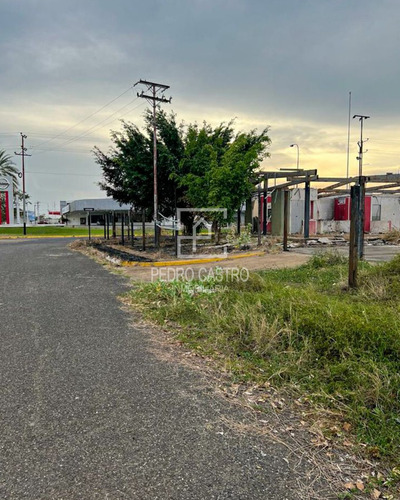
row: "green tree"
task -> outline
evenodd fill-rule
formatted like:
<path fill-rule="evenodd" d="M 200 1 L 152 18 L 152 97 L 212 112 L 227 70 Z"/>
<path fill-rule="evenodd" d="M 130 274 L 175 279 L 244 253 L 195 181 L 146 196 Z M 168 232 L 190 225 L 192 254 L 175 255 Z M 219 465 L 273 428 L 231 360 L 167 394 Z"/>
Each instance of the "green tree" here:
<path fill-rule="evenodd" d="M 0 150 L 0 175 L 5 176 L 9 176 L 12 178 L 13 186 L 14 191 L 17 191 L 19 182 L 18 178 L 19 171 L 13 162 L 10 155 L 6 154 L 6 150 Z"/>
<path fill-rule="evenodd" d="M 254 180 L 262 160 L 270 155 L 267 149 L 271 141 L 268 135 L 268 127 L 258 134 L 254 130 L 248 133 L 239 132 L 235 136 L 231 121 L 226 125 L 222 124 L 214 129 L 209 125 L 205 123 L 201 129 L 195 125 L 189 127 L 185 142 L 185 153 L 180 165 L 180 185 L 185 191 L 185 197 L 190 206 L 199 207 L 218 207 L 227 209 L 227 221 L 231 223 L 236 212 L 245 200 L 249 198 L 254 187 Z"/>
<path fill-rule="evenodd" d="M 137 126 L 131 123 L 122 122 L 122 132 L 113 131 L 110 136 L 114 146 L 105 154 L 98 147 L 94 148 L 95 161 L 103 170 L 103 180 L 99 186 L 120 203 L 130 203 L 138 210 L 146 210 L 148 214 L 152 214 L 153 210 L 153 118 L 151 113 L 148 109 L 145 114 L 145 130 L 141 131 Z M 159 211 L 168 217 L 175 212 L 175 203 L 178 203 L 181 196 L 181 191 L 172 177 L 177 171 L 184 149 L 182 137 L 182 128 L 177 126 L 174 114 L 167 114 L 161 110 L 157 114 L 157 145 L 158 189 Z"/>
<path fill-rule="evenodd" d="M 253 182 L 262 159 L 270 155 L 267 150 L 270 143 L 267 127 L 259 135 L 255 131 L 235 133 L 232 121 L 214 128 L 205 122 L 200 128 L 197 124 L 191 124 L 186 127 L 177 125 L 175 115 L 159 111 L 157 117 L 158 184 L 159 211 L 168 217 L 175 213 L 175 207 L 215 207 L 227 209 L 227 221 L 231 223 L 237 210 L 250 195 L 254 186 Z M 138 210 L 146 210 L 148 214 L 152 214 L 153 208 L 153 130 L 152 115 L 150 111 L 146 111 L 144 132 L 134 124 L 122 122 L 122 132 L 111 132 L 113 147 L 106 153 L 94 148 L 95 160 L 103 170 L 103 180 L 100 185 L 108 194 L 118 201 L 131 204 Z M 186 215 L 186 219 L 181 222 L 190 228 L 190 215 Z"/>

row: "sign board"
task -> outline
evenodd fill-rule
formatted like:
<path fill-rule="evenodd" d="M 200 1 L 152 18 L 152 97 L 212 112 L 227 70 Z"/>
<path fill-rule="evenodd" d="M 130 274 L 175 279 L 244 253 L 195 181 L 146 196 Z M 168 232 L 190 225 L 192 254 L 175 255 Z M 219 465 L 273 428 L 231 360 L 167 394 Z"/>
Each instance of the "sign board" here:
<path fill-rule="evenodd" d="M 4 191 L 8 189 L 10 185 L 10 183 L 7 179 L 3 177 L 4 178 L 0 178 L 0 191 Z"/>
<path fill-rule="evenodd" d="M 84 211 L 90 211 L 88 212 L 94 211 L 94 208 L 84 208 Z"/>

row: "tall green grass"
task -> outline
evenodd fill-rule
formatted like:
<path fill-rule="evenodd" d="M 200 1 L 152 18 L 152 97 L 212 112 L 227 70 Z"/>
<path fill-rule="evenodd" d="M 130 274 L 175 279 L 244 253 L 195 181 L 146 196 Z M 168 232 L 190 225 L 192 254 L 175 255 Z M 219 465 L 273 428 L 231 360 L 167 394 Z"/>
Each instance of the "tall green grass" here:
<path fill-rule="evenodd" d="M 224 282 L 218 291 L 212 279 L 202 284 L 206 289 L 196 288 L 196 284 L 180 282 L 143 284 L 131 292 L 132 301 L 143 306 L 144 313 L 161 323 L 172 322 L 181 325 L 178 336 L 184 342 L 204 352 L 222 354 L 235 377 L 258 382 L 269 382 L 307 396 L 315 405 L 335 410 L 352 423 L 360 441 L 368 444 L 370 452 L 395 459 L 399 457 L 400 448 L 400 256 L 387 264 L 376 266 L 362 264 L 360 274 L 362 286 L 355 292 L 346 290 L 347 265 L 343 258 L 335 255 L 314 256 L 308 264 L 298 268 L 252 273 L 248 282 Z"/>

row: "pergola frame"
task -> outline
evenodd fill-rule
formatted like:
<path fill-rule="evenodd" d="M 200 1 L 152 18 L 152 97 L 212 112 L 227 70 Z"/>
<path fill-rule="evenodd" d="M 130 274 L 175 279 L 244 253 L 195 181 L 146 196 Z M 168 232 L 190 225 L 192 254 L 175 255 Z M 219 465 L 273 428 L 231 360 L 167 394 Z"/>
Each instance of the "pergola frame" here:
<path fill-rule="evenodd" d="M 360 185 L 361 187 L 359 214 L 360 223 L 358 231 L 359 243 L 358 247 L 359 257 L 363 257 L 364 245 L 363 227 L 364 215 L 364 205 L 363 200 L 366 192 L 373 195 L 373 193 L 390 195 L 400 193 L 400 174 L 395 174 L 391 173 L 365 176 L 347 177 L 319 177 L 316 169 L 304 170 L 283 170 L 272 172 L 259 172 L 258 177 L 255 181 L 259 205 L 258 241 L 261 245 L 261 231 L 265 236 L 267 233 L 267 203 L 264 203 L 264 217 L 261 217 L 261 194 L 262 190 L 266 201 L 269 193 L 277 189 L 286 190 L 291 186 L 304 184 L 305 194 L 304 225 L 304 239 L 309 238 L 310 204 L 311 182 L 327 183 L 329 185 L 318 189 L 318 197 L 320 198 L 338 195 L 342 196 L 349 194 L 351 185 Z M 378 186 L 366 187 L 368 183 L 378 184 Z M 287 235 L 284 234 L 284 248 L 287 241 Z M 274 182 L 274 186 L 269 185 L 272 179 Z M 263 219 L 263 228 L 261 228 L 261 219 Z M 277 184 L 277 180 L 284 181 Z"/>

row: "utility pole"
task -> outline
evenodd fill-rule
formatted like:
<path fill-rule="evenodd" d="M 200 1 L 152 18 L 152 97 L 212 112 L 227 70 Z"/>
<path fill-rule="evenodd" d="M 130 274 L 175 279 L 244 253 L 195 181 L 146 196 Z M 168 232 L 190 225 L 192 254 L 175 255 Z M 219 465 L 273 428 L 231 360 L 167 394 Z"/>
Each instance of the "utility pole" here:
<path fill-rule="evenodd" d="M 26 147 L 25 149 L 24 140 L 28 137 L 22 133 L 22 132 L 20 133 L 21 137 L 21 152 L 19 153 L 15 152 L 15 155 L 21 156 L 22 163 L 22 167 L 23 199 L 23 234 L 25 235 L 27 234 L 26 227 L 27 220 L 26 213 L 26 204 L 25 181 L 25 161 L 24 163 L 25 156 L 30 156 L 32 155 L 26 153 L 27 149 Z"/>
<path fill-rule="evenodd" d="M 358 198 L 358 209 L 359 213 L 358 228 L 358 255 L 361 260 L 364 254 L 364 232 L 365 210 L 365 179 L 363 176 L 363 157 L 364 151 L 363 146 L 365 141 L 363 139 L 363 132 L 364 120 L 369 119 L 371 116 L 361 115 L 354 115 L 353 118 L 358 118 L 360 122 L 360 141 L 358 141 L 359 153 L 357 158 L 359 162 L 359 179 L 358 184 L 360 187 L 360 192 Z"/>
<path fill-rule="evenodd" d="M 353 118 L 359 118 L 360 124 L 360 141 L 358 142 L 359 150 L 359 154 L 357 158 L 356 158 L 359 162 L 359 179 L 361 180 L 362 175 L 363 155 L 363 145 L 365 141 L 363 139 L 363 128 L 364 120 L 371 118 L 369 117 L 371 116 L 361 115 L 354 115 Z"/>
<path fill-rule="evenodd" d="M 171 87 L 170 86 L 140 79 L 140 80 L 133 85 L 141 84 L 147 87 L 146 91 L 151 93 L 148 95 L 143 92 L 137 94 L 138 97 L 146 99 L 152 106 L 153 110 L 153 165 L 154 187 L 154 229 L 155 247 L 159 249 L 159 235 L 157 223 L 158 213 L 158 197 L 157 174 L 157 136 L 156 109 L 157 103 L 170 103 L 172 98 L 167 99 L 163 95 L 157 96 L 160 91 L 163 92 Z"/>
<path fill-rule="evenodd" d="M 350 230 L 349 253 L 349 267 L 348 282 L 349 288 L 357 288 L 358 282 L 358 268 L 359 246 L 359 240 L 358 236 L 360 223 L 360 219 L 359 202 L 361 189 L 359 185 L 351 186 L 351 211 Z"/>

